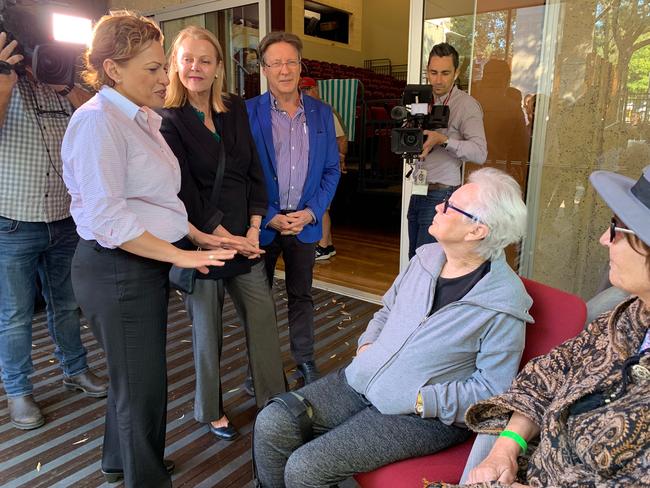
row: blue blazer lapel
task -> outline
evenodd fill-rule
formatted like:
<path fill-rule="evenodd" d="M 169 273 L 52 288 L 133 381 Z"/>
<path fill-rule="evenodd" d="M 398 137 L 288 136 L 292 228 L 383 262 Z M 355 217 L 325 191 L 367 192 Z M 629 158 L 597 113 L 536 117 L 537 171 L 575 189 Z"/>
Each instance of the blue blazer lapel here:
<path fill-rule="evenodd" d="M 271 116 L 270 97 L 269 93 L 267 92 L 259 97 L 259 106 L 257 111 L 257 115 L 261 130 L 268 156 L 272 164 L 273 169 L 277 174 L 277 164 L 273 140 Z"/>

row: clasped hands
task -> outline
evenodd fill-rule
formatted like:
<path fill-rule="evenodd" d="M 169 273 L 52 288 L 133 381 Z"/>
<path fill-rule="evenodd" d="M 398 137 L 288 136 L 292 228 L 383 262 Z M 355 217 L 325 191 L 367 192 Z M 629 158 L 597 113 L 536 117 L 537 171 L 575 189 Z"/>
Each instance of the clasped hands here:
<path fill-rule="evenodd" d="M 246 236 L 239 236 L 231 234 L 230 232 L 221 225 L 219 225 L 213 232 L 212 237 L 217 237 L 222 240 L 222 248 L 233 250 L 249 259 L 258 259 L 265 251 L 259 248 L 259 228 L 251 226 L 248 230 Z"/>
<path fill-rule="evenodd" d="M 282 234 L 280 235 L 297 235 L 302 231 L 305 225 L 312 223 L 313 219 L 312 214 L 306 210 L 301 210 L 284 214 L 277 213 L 269 222 L 268 225 Z"/>

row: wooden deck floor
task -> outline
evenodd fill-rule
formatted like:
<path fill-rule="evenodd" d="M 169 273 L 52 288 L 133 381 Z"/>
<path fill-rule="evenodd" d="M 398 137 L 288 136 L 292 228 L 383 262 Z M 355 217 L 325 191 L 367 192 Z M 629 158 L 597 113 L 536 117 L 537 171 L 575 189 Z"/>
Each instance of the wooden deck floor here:
<path fill-rule="evenodd" d="M 61 371 L 53 356 L 53 345 L 48 336 L 44 314 L 39 314 L 34 319 L 33 358 L 36 372 L 33 376 L 34 394 L 46 417 L 46 424 L 41 428 L 29 431 L 16 430 L 9 422 L 4 390 L 0 388 L 0 486 L 24 488 L 122 486 L 106 484 L 99 470 L 100 450 L 104 426 L 105 400 L 91 399 L 63 388 Z M 238 440 L 229 443 L 216 440 L 208 431 L 207 426 L 197 423 L 193 417 L 194 369 L 192 360 L 191 325 L 179 298 L 175 295 L 170 302 L 167 352 L 168 358 L 169 394 L 166 456 L 177 462 L 173 480 L 174 487 L 245 487 L 251 485 L 250 435 L 256 410 L 254 401 L 243 391 L 242 384 L 246 375 L 245 344 L 244 332 L 229 300 L 224 311 L 225 336 L 222 363 L 225 410 L 242 434 Z M 323 372 L 328 372 L 348 363 L 354 353 L 357 339 L 378 306 L 369 303 L 314 289 L 316 316 L 317 363 Z M 286 295 L 276 287 L 276 299 L 285 370 L 290 378 L 295 371 L 289 355 L 286 300 Z M 101 374 L 106 372 L 103 354 L 84 321 L 82 339 L 87 348 L 89 365 Z"/>
<path fill-rule="evenodd" d="M 352 227 L 335 226 L 333 230 L 333 240 L 337 253 L 334 257 L 327 260 L 316 261 L 314 269 L 314 279 L 376 295 L 380 297 L 386 292 L 393 282 L 399 271 L 399 235 L 394 233 L 372 230 L 356 229 Z M 278 264 L 278 269 L 284 270 L 281 259 Z"/>

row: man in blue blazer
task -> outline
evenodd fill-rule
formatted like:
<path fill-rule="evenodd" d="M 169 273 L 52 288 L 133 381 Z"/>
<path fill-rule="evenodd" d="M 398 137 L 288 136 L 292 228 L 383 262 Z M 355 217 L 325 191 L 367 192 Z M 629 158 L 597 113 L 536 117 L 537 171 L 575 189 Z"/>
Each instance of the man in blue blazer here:
<path fill-rule="evenodd" d="M 301 69 L 302 42 L 296 35 L 276 30 L 268 34 L 259 45 L 262 72 L 268 80 L 269 91 L 246 102 L 251 129 L 265 176 L 269 207 L 262 224 L 260 243 L 266 252 L 265 257 L 266 271 L 271 285 L 278 256 L 282 255 L 285 265 L 285 280 L 288 298 L 288 317 L 292 355 L 307 384 L 320 377 L 314 361 L 313 302 L 311 290 L 316 245 L 322 234 L 321 219 L 332 199 L 340 176 L 338 151 L 331 108 L 327 105 L 310 97 L 302 97 L 298 88 Z"/>

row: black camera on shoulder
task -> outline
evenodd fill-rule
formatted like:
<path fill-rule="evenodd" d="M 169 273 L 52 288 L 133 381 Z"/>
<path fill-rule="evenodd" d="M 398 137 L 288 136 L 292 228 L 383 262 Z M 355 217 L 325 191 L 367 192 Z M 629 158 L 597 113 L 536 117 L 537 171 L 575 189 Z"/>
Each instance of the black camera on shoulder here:
<path fill-rule="evenodd" d="M 18 45 L 13 54 L 23 54 L 23 60 L 12 68 L 19 74 L 24 74 L 27 67 L 31 67 L 32 74 L 38 81 L 48 84 L 70 86 L 74 85 L 79 57 L 83 51 L 83 45 L 64 42 L 55 41 L 52 32 L 52 12 L 55 5 L 57 11 L 68 12 L 60 3 L 44 1 L 34 2 L 22 2 L 18 0 L 0 0 L 0 30 L 7 33 L 9 41 L 16 40 Z M 4 73 L 9 67 L 2 66 Z"/>
<path fill-rule="evenodd" d="M 403 122 L 402 127 L 393 129 L 391 133 L 391 149 L 393 153 L 409 156 L 422 153 L 424 138 L 423 130 L 434 130 L 447 127 L 450 113 L 448 105 L 430 105 L 433 97 L 431 85 L 407 85 L 402 95 L 401 104 L 394 107 L 391 111 L 391 118 Z"/>

